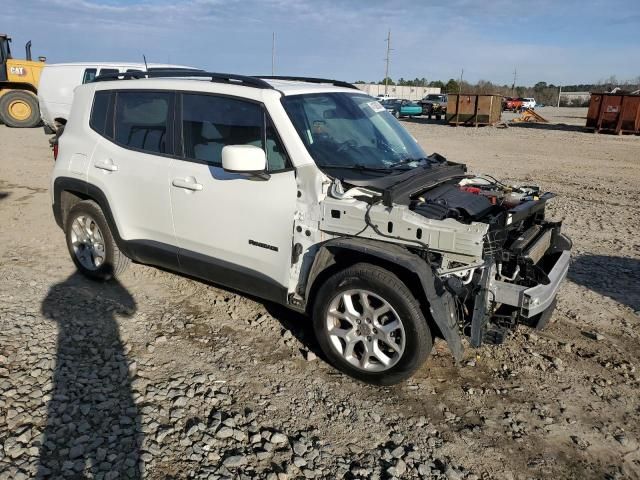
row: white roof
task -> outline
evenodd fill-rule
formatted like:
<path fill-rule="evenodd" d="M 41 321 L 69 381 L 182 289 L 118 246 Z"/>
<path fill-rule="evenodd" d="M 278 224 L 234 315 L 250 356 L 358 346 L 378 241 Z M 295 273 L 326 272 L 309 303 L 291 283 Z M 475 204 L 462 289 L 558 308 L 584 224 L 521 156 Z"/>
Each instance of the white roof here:
<path fill-rule="evenodd" d="M 344 87 L 336 86 L 330 83 L 315 83 L 299 81 L 285 80 L 277 80 L 265 79 L 265 81 L 271 85 L 277 90 L 281 91 L 285 95 L 289 95 L 313 93 L 337 91 L 366 94 L 366 93 L 354 88 L 352 89 Z"/>
<path fill-rule="evenodd" d="M 210 79 L 206 77 L 190 77 L 161 77 L 143 78 L 136 80 L 134 84 L 128 80 L 115 80 L 98 83 L 99 89 L 120 88 L 139 88 L 144 83 L 150 82 L 154 84 L 155 88 L 172 88 L 184 90 L 209 91 L 207 87 L 215 85 L 216 91 L 221 88 L 230 87 L 235 89 L 242 88 L 257 88 L 241 83 L 211 83 Z M 280 92 L 284 95 L 291 95 L 315 93 L 328 92 L 341 92 L 368 95 L 359 89 L 336 86 L 330 83 L 315 83 L 299 81 L 267 79 L 262 79 L 275 88 L 272 90 L 259 89 L 263 91 L 275 91 Z M 116 81 L 118 85 L 114 85 Z"/>

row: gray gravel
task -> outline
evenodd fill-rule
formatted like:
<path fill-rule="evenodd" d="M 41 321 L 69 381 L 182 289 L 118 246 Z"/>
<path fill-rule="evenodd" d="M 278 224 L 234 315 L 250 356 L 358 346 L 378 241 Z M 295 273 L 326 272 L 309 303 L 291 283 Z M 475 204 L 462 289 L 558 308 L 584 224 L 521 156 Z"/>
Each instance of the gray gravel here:
<path fill-rule="evenodd" d="M 455 130 L 444 126 L 411 123 L 412 133 L 428 147 L 490 174 L 504 176 L 505 165 L 513 178 L 525 182 L 541 179 L 543 187 L 561 194 L 551 213 L 563 217 L 578 256 L 559 298 L 558 309 L 548 330 L 536 333 L 521 326 L 502 346 L 469 350 L 461 368 L 454 367 L 446 345 L 437 340 L 431 358 L 412 380 L 392 388 L 373 388 L 337 373 L 322 359 L 305 318 L 210 285 L 135 264 L 118 283 L 98 284 L 75 275 L 61 233 L 51 218 L 48 181 L 52 163 L 42 131 L 0 128 L 0 194 L 0 242 L 0 480 L 36 478 L 259 479 L 435 479 L 640 478 L 639 312 L 640 248 L 637 239 L 640 169 L 637 137 L 587 136 L 583 133 L 528 128 Z"/>

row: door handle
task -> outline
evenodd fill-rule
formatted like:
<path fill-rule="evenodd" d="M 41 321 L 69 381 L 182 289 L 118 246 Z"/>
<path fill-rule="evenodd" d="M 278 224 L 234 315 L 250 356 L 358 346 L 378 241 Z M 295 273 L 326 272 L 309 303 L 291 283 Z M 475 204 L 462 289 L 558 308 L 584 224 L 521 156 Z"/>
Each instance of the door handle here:
<path fill-rule="evenodd" d="M 96 161 L 94 165 L 95 168 L 101 169 L 107 171 L 114 172 L 118 170 L 118 166 L 114 164 L 112 160 L 108 159 L 109 160 L 101 161 Z"/>
<path fill-rule="evenodd" d="M 203 187 L 202 185 L 196 182 L 195 178 L 191 177 L 186 178 L 176 178 L 172 180 L 172 185 L 176 187 L 192 191 L 201 191 Z"/>

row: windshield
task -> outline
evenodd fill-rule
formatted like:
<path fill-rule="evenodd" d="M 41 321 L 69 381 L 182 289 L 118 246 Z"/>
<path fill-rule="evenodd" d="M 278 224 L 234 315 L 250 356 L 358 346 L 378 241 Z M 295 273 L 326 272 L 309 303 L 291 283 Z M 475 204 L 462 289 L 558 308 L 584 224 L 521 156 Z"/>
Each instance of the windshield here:
<path fill-rule="evenodd" d="M 379 102 L 366 95 L 346 93 L 320 93 L 313 94 L 285 96 L 282 101 L 287 113 L 311 156 L 319 167 L 332 168 L 375 169 L 385 170 L 395 168 L 413 168 L 427 156 L 415 140 Z"/>

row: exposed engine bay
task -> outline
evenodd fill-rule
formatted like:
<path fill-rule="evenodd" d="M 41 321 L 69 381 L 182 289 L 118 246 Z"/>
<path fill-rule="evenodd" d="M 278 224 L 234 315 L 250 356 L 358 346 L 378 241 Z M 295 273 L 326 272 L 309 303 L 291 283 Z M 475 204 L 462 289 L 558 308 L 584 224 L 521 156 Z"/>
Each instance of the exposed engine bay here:
<path fill-rule="evenodd" d="M 539 283 L 548 283 L 543 266 L 537 265 L 554 242 L 553 236 L 559 232 L 561 223 L 545 221 L 545 203 L 555 196 L 549 192 L 541 194 L 538 186 L 526 186 L 506 185 L 491 177 L 481 176 L 452 180 L 423 192 L 411 201 L 410 209 L 426 218 L 440 220 L 451 218 L 463 223 L 480 222 L 486 223 L 490 226 L 485 236 L 483 258 L 491 257 L 496 263 L 497 271 L 496 275 L 499 280 L 516 281 L 532 286 Z"/>
<path fill-rule="evenodd" d="M 503 210 L 512 208 L 526 201 L 534 201 L 539 200 L 540 190 L 538 186 L 509 186 L 501 184 L 496 180 L 483 177 L 463 178 L 459 181 L 455 180 L 445 183 L 424 192 L 412 201 L 411 206 L 412 210 L 428 218 L 439 220 L 446 218 L 453 218 L 459 221 L 475 221 L 482 220 L 492 213 L 496 214 Z"/>

